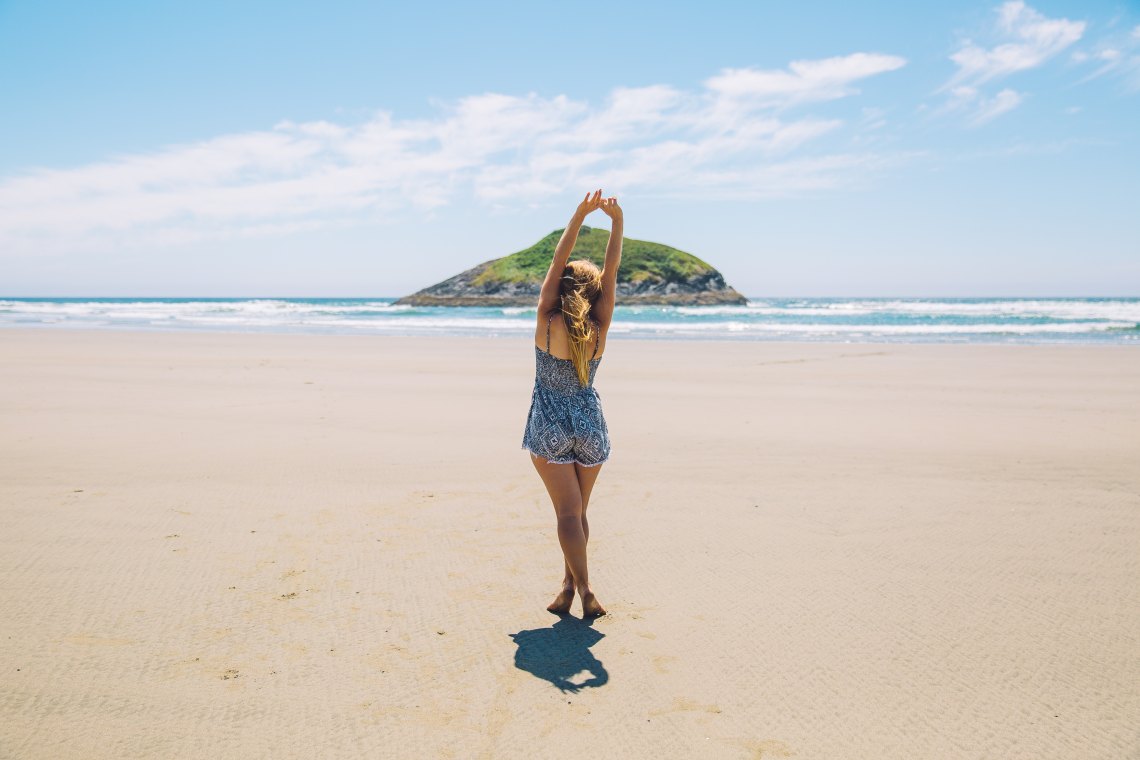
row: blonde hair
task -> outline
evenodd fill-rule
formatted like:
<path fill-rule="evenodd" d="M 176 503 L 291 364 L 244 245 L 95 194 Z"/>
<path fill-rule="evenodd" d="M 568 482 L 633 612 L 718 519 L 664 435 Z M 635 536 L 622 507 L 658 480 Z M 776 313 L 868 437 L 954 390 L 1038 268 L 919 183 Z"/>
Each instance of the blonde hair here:
<path fill-rule="evenodd" d="M 589 365 L 592 357 L 589 347 L 597 337 L 593 322 L 589 318 L 594 304 L 601 292 L 602 274 L 595 264 L 587 260 L 569 261 L 564 269 L 560 282 L 561 309 L 567 329 L 571 357 L 581 385 L 586 386 L 589 381 Z"/>

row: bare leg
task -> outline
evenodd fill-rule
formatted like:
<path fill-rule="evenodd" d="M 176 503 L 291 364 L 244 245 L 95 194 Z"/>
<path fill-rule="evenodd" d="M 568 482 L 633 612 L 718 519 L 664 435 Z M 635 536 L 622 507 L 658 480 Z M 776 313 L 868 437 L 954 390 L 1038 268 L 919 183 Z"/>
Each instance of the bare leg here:
<path fill-rule="evenodd" d="M 589 533 L 589 526 L 587 518 L 587 509 L 591 492 L 601 470 L 602 465 L 587 467 L 576 464 L 575 467 L 582 496 L 582 514 L 581 518 L 585 540 L 588 545 Z M 605 610 L 592 594 L 583 595 L 583 616 L 597 616 L 606 614 Z"/>
<path fill-rule="evenodd" d="M 585 539 L 588 545 L 589 533 L 589 526 L 587 518 L 587 510 L 590 497 L 594 484 L 600 472 L 601 465 L 587 468 L 575 463 L 575 472 L 577 477 L 582 498 L 582 522 Z M 573 595 L 573 577 L 569 565 L 564 563 L 564 577 L 563 588 L 570 590 L 571 598 Z"/>
<path fill-rule="evenodd" d="M 589 584 L 586 556 L 586 540 L 582 517 L 583 507 L 582 489 L 578 479 L 575 464 L 552 464 L 540 457 L 531 456 L 532 462 L 545 484 L 555 509 L 558 521 L 558 535 L 571 585 L 568 594 L 565 588 L 548 608 L 555 612 L 567 612 L 575 589 L 583 595 L 583 599 L 594 598 Z"/>

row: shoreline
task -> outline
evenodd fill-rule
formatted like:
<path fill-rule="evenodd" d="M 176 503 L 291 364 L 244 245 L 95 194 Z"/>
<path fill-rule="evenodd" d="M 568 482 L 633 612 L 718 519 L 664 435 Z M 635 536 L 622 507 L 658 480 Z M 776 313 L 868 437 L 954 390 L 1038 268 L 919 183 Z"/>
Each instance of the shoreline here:
<path fill-rule="evenodd" d="M 607 337 L 607 342 L 659 344 L 681 343 L 702 344 L 815 347 L 836 346 L 980 346 L 1003 347 L 1023 346 L 1039 348 L 1070 347 L 1134 349 L 1140 347 L 1140 339 L 1133 343 L 1077 339 L 1055 340 L 948 340 L 878 339 L 838 340 L 834 339 L 798 340 L 793 338 L 753 337 L 727 338 L 721 335 L 702 337 L 667 335 L 653 337 L 612 332 Z M 261 330 L 193 328 L 189 327 L 167 328 L 158 327 L 141 329 L 135 326 L 69 326 L 65 327 L 21 325 L 16 326 L 0 326 L 0 336 L 7 334 L 56 332 L 61 333 L 158 335 L 183 334 L 193 336 L 226 335 L 250 338 L 284 338 L 295 337 L 318 338 L 444 340 L 481 341 L 526 341 L 525 333 L 499 334 L 376 333 L 314 332 L 283 329 Z"/>

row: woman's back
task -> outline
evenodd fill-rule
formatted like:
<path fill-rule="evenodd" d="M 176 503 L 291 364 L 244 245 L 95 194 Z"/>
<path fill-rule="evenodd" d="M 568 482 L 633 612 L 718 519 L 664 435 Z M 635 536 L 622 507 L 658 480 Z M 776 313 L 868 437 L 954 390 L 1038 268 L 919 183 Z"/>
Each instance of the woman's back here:
<path fill-rule="evenodd" d="M 569 335 L 564 319 L 560 318 L 560 311 L 556 310 L 549 313 L 539 324 L 545 323 L 549 330 L 549 354 L 559 359 L 572 360 Z M 595 359 L 600 359 L 604 352 L 608 327 L 601 327 L 599 321 L 591 320 L 593 328 L 593 334 L 589 349 Z M 536 328 L 535 345 L 541 349 L 546 349 L 547 330 L 540 326 Z"/>

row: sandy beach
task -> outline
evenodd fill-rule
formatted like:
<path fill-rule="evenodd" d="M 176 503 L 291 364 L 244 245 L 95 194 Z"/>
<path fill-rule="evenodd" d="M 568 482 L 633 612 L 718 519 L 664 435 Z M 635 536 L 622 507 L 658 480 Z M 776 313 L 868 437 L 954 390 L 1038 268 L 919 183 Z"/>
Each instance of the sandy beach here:
<path fill-rule="evenodd" d="M 534 356 L 528 340 L 5 329 L 0 341 L 0 758 L 530 758 L 950 758 L 1122 760 L 1140 755 L 1140 350 L 1123 346 L 852 344 L 611 340 L 596 379 L 614 444 L 590 502 L 590 580 L 612 614 L 589 624 L 545 612 L 563 571 L 551 505 L 520 441 L 533 382 Z"/>

